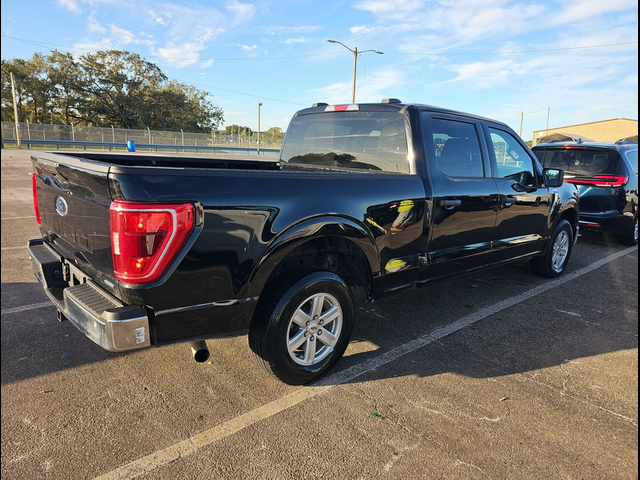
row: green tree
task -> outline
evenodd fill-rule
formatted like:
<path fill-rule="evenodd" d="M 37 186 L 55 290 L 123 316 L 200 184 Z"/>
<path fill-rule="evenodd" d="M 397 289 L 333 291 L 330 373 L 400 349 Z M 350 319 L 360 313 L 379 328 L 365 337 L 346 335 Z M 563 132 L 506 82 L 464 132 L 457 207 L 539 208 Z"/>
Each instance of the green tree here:
<path fill-rule="evenodd" d="M 111 50 L 86 54 L 76 59 L 71 54 L 55 51 L 47 56 L 36 54 L 29 60 L 18 59 L 2 60 L 2 121 L 13 121 L 13 97 L 11 93 L 10 72 L 15 78 L 18 115 L 21 122 L 26 120 L 36 123 L 57 123 L 96 126 L 113 126 L 123 128 L 181 129 L 196 132 L 210 132 L 221 124 L 224 118 L 222 110 L 211 102 L 211 95 L 192 86 L 167 79 L 159 67 L 134 53 L 117 50 Z"/>
<path fill-rule="evenodd" d="M 284 137 L 284 131 L 279 127 L 272 127 L 262 134 L 265 142 L 269 142 L 275 144 L 281 143 Z"/>

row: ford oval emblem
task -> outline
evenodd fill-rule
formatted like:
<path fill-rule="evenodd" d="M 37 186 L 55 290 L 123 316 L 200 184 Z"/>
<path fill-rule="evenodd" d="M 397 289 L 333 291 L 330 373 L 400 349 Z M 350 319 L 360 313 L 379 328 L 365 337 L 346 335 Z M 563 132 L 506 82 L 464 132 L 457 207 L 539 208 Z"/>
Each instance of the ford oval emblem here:
<path fill-rule="evenodd" d="M 59 215 L 63 217 L 67 215 L 68 213 L 68 205 L 65 199 L 59 196 L 56 200 L 56 211 Z"/>

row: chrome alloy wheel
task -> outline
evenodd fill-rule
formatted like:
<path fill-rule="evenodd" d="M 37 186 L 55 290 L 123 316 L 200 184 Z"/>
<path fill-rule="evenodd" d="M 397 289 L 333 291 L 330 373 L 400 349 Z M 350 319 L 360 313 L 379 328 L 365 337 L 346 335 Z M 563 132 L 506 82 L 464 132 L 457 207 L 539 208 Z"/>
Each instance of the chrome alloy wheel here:
<path fill-rule="evenodd" d="M 638 220 L 636 219 L 634 230 L 634 239 L 637 243 L 638 241 Z"/>
<path fill-rule="evenodd" d="M 340 336 L 343 324 L 343 313 L 339 301 L 333 296 L 326 293 L 319 293 L 311 296 L 299 305 L 289 323 L 288 329 L 287 350 L 292 360 L 296 363 L 303 366 L 311 366 L 323 361 L 334 349 Z"/>
<path fill-rule="evenodd" d="M 552 266 L 555 272 L 559 273 L 563 271 L 565 264 L 568 258 L 570 246 L 570 238 L 569 234 L 565 231 L 561 231 L 556 238 L 553 247 Z"/>

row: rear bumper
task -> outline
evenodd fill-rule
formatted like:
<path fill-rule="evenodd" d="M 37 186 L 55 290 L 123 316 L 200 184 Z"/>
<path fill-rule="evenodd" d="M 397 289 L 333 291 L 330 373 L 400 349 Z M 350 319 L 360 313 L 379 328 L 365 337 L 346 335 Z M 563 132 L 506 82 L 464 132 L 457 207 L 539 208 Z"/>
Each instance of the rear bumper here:
<path fill-rule="evenodd" d="M 613 212 L 614 213 L 600 214 L 602 215 L 583 213 L 580 214 L 580 227 L 584 229 L 597 230 L 602 230 L 617 234 L 621 234 L 623 235 L 629 233 L 634 226 L 634 217 L 632 212 L 627 213 Z"/>
<path fill-rule="evenodd" d="M 30 240 L 28 246 L 30 264 L 38 280 L 43 287 L 46 294 L 62 315 L 94 342 L 109 351 L 124 351 L 150 347 L 149 314 L 143 306 L 126 305 L 99 287 L 72 265 L 67 262 L 41 239 Z"/>

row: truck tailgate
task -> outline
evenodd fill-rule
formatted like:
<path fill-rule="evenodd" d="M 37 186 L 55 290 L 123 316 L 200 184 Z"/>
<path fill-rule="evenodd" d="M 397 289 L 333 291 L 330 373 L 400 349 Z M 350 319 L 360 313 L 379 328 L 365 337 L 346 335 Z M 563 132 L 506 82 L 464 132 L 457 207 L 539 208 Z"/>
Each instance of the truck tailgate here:
<path fill-rule="evenodd" d="M 88 161 L 72 157 L 61 159 L 60 155 L 39 154 L 31 158 L 34 167 L 37 198 L 41 221 L 41 232 L 63 256 L 74 263 L 97 282 L 102 283 L 106 281 L 112 285 L 115 281 L 111 251 L 110 228 L 110 210 L 111 198 L 108 179 L 109 165 L 104 163 Z"/>

